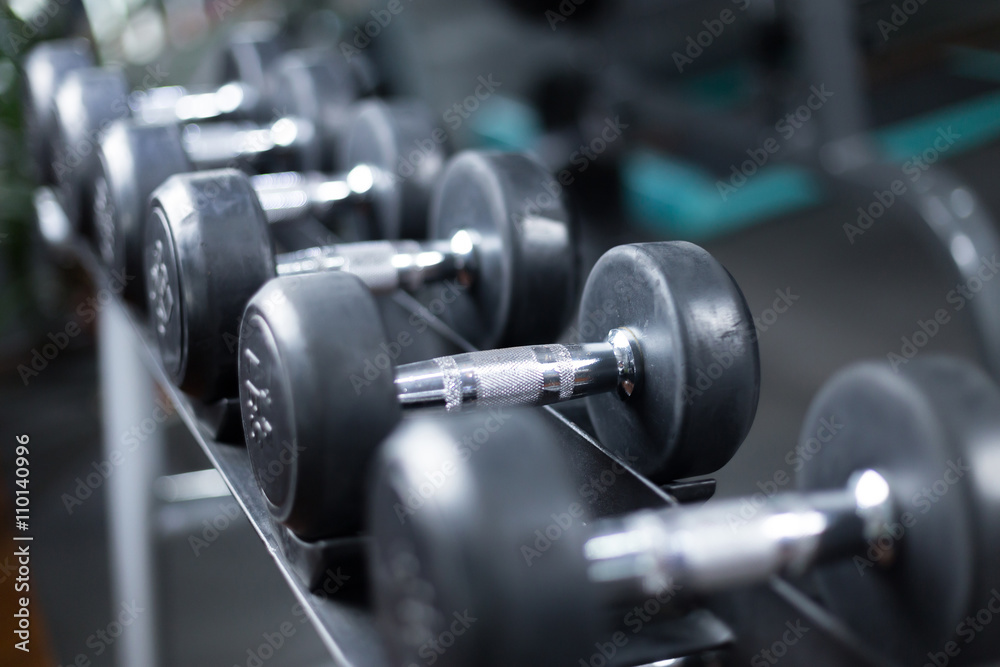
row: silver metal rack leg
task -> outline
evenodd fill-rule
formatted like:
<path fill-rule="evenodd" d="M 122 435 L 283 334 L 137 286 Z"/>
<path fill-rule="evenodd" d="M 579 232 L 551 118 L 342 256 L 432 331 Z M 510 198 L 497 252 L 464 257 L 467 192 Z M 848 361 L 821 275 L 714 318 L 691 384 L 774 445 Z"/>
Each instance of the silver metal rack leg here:
<path fill-rule="evenodd" d="M 137 447 L 127 447 L 132 440 L 123 436 L 155 414 L 155 382 L 143 362 L 139 341 L 125 313 L 117 302 L 111 302 L 101 313 L 98 332 L 103 422 L 103 447 L 106 460 L 122 459 L 107 481 L 110 569 L 112 588 L 112 610 L 128 603 L 141 610 L 114 645 L 118 665 L 156 667 L 160 664 L 158 647 L 157 570 L 155 558 L 154 482 L 162 473 L 163 435 L 158 427 Z"/>

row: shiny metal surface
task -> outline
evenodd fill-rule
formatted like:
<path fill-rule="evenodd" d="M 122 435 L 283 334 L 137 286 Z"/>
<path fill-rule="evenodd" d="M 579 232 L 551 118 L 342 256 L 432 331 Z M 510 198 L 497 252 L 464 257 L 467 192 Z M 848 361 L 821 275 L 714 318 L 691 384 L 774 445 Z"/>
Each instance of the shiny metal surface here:
<path fill-rule="evenodd" d="M 641 375 L 637 342 L 627 331 L 615 329 L 610 332 L 608 342 L 571 345 L 541 345 L 473 352 L 403 365 L 397 369 L 395 382 L 400 403 L 405 407 L 443 407 L 447 410 L 458 410 L 464 407 L 541 406 L 616 390 L 626 399 L 639 387 Z"/>
<path fill-rule="evenodd" d="M 191 123 L 184 126 L 183 131 L 184 148 L 192 163 L 200 170 L 225 167 L 231 165 L 233 161 L 284 150 L 291 152 L 307 147 L 316 140 L 317 131 L 311 122 L 299 118 L 283 117 L 266 126 L 251 122 L 229 122 Z"/>
<path fill-rule="evenodd" d="M 154 124 L 199 121 L 217 119 L 234 114 L 248 112 L 260 103 L 260 95 L 250 86 L 237 82 L 230 82 L 214 90 L 196 91 L 180 86 L 169 86 L 146 89 L 131 106 L 134 116 L 145 123 Z"/>
<path fill-rule="evenodd" d="M 281 222 L 300 218 L 311 212 L 322 218 L 338 207 L 353 205 L 369 200 L 378 184 L 373 169 L 364 165 L 359 165 L 346 174 L 330 175 L 318 172 L 283 172 L 257 175 L 250 178 L 269 222 Z"/>
<path fill-rule="evenodd" d="M 590 579 L 607 588 L 614 598 L 628 599 L 636 594 L 649 595 L 665 590 L 681 589 L 686 594 L 714 593 L 765 581 L 774 575 L 799 575 L 818 562 L 849 549 L 881 534 L 896 515 L 888 482 L 875 470 L 864 470 L 852 477 L 846 489 L 805 494 L 787 493 L 765 501 L 734 499 L 700 506 L 647 511 L 598 523 L 595 535 L 584 545 L 584 555 L 590 562 Z"/>
<path fill-rule="evenodd" d="M 345 271 L 356 275 L 374 291 L 382 293 L 401 288 L 414 290 L 427 283 L 453 279 L 467 285 L 473 281 L 476 267 L 476 249 L 467 233 L 460 231 L 450 240 L 418 242 L 414 241 L 375 241 L 323 246 L 277 255 L 275 259 L 277 275 L 298 275 L 326 271 Z"/>

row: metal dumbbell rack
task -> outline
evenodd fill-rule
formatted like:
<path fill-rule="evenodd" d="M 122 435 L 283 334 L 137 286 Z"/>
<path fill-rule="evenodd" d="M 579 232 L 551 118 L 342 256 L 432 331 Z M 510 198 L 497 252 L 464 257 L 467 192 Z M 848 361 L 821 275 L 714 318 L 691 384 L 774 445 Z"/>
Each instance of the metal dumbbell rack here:
<path fill-rule="evenodd" d="M 252 525 L 336 664 L 374 666 L 389 664 L 376 631 L 373 609 L 363 596 L 327 595 L 322 590 L 338 566 L 364 569 L 364 536 L 308 543 L 300 540 L 272 519 L 252 471 L 234 404 L 200 405 L 172 386 L 160 364 L 144 318 L 116 297 L 101 312 L 98 324 L 98 347 L 105 456 L 109 458 L 124 447 L 118 435 L 144 419 L 155 409 L 156 386 L 160 386 Z M 810 630 L 796 641 L 809 645 L 787 655 L 782 662 L 789 665 L 883 665 L 839 622 L 798 586 L 777 578 L 765 586 L 711 597 L 702 608 L 665 623 L 651 621 L 604 665 L 666 664 L 661 661 L 684 653 L 691 657 L 669 664 L 703 664 L 702 657 L 718 658 L 717 664 L 742 664 L 781 640 L 790 625 L 799 622 Z M 108 496 L 112 584 L 116 597 L 133 600 L 148 610 L 116 645 L 119 664 L 155 666 L 160 664 L 158 629 L 155 499 L 153 489 L 163 472 L 164 438 L 157 429 L 141 448 L 123 457 L 123 472 L 108 479 Z M 639 509 L 707 500 L 715 491 L 714 479 L 658 486 L 612 456 L 587 432 L 585 412 L 569 403 L 564 410 L 546 407 L 573 465 L 572 474 L 583 484 L 614 473 L 613 488 L 599 495 L 592 508 L 596 516 L 613 516 Z M 80 240 L 71 242 L 70 249 L 89 272 L 97 289 L 113 292 L 113 280 L 87 244 Z M 455 345 L 457 352 L 474 350 L 411 297 L 401 293 L 395 299 L 401 307 L 424 317 Z M 35 196 L 39 216 L 59 215 L 52 197 Z"/>

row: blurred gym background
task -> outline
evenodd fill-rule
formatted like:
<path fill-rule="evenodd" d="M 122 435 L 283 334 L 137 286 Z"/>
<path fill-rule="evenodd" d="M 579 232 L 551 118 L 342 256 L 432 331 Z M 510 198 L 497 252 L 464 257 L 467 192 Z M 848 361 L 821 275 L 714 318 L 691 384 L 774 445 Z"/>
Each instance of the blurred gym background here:
<path fill-rule="evenodd" d="M 14 656 L 6 639 L 0 649 L 2 664 L 111 665 L 114 652 L 98 633 L 127 611 L 110 590 L 104 488 L 78 490 L 101 463 L 98 381 L 93 336 L 95 297 L 85 271 L 37 230 L 20 116 L 18 60 L 34 42 L 73 33 L 93 37 L 104 61 L 124 64 L 137 82 L 155 66 L 169 84 L 211 78 L 207 65 L 237 20 L 256 18 L 278 21 L 296 42 L 360 50 L 377 60 L 386 93 L 415 93 L 430 103 L 457 145 L 534 149 L 564 180 L 581 216 L 584 268 L 609 246 L 626 241 L 683 238 L 702 243 L 734 273 L 758 320 L 764 382 L 756 423 L 742 449 L 718 476 L 720 496 L 760 491 L 780 471 L 791 472 L 800 421 L 814 392 L 825 379 L 851 360 L 905 355 L 924 322 L 944 307 L 950 318 L 915 353 L 949 352 L 982 360 L 970 308 L 957 309 L 947 296 L 961 282 L 916 215 L 878 216 L 864 227 L 861 215 L 889 184 L 840 191 L 815 172 L 831 171 L 822 149 L 824 142 L 863 130 L 903 175 L 917 160 L 950 170 L 959 183 L 952 204 L 961 209 L 963 192 L 990 218 L 1000 215 L 1000 3 L 974 0 L 857 0 L 844 43 L 816 28 L 824 24 L 807 16 L 815 2 L 770 0 L 552 0 L 398 0 L 402 10 L 386 19 L 387 0 L 300 1 L 226 0 L 9 0 L 0 13 L 0 419 L 2 425 L 0 514 L 10 513 L 14 435 L 27 432 L 32 441 L 34 629 L 32 654 Z M 166 613 L 161 621 L 164 665 L 256 665 L 252 649 L 287 615 L 294 601 L 247 522 L 238 515 L 203 552 L 189 538 L 202 533 L 201 518 L 177 520 L 165 498 L 160 556 Z M 165 404 L 172 470 L 197 470 L 207 463 Z M 284 665 L 319 665 L 329 659 L 306 624 L 272 662 Z M 82 328 L 52 360 L 33 357 L 72 321 Z M 0 553 L 0 603 L 12 604 L 10 555 Z M 217 516 L 234 502 L 223 497 L 206 500 L 202 518 Z M 825 84 L 832 96 L 808 109 L 808 96 Z M 768 136 L 779 142 L 761 166 L 760 150 Z M 808 119 L 780 123 L 807 105 Z"/>

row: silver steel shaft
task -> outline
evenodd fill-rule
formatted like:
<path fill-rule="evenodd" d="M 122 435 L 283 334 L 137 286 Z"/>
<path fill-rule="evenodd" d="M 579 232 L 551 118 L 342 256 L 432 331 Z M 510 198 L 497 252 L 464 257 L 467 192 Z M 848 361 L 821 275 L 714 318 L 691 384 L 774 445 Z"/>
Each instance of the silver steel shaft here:
<path fill-rule="evenodd" d="M 297 275 L 327 271 L 346 271 L 358 276 L 368 287 L 377 292 L 386 292 L 401 288 L 413 290 L 426 283 L 438 281 L 457 276 L 470 268 L 471 256 L 455 250 L 451 241 L 427 242 L 405 241 L 375 241 L 332 245 L 281 254 L 276 257 L 276 268 L 278 275 Z"/>
<path fill-rule="evenodd" d="M 317 172 L 286 172 L 257 175 L 250 179 L 269 221 L 273 223 L 299 219 L 310 213 L 324 216 L 337 207 L 351 206 L 368 199 L 373 191 L 373 180 L 358 176 L 359 172 L 356 168 L 352 172 L 339 175 L 330 175 Z"/>
<path fill-rule="evenodd" d="M 584 548 L 591 580 L 608 587 L 611 597 L 626 600 L 675 587 L 686 594 L 708 593 L 761 582 L 776 574 L 800 574 L 817 563 L 848 555 L 871 539 L 877 539 L 894 519 L 895 511 L 887 481 L 876 471 L 866 470 L 854 476 L 846 489 L 804 494 L 792 493 L 778 495 L 762 504 L 736 499 L 711 503 L 698 507 L 674 507 L 657 511 L 644 511 L 618 519 L 600 521 Z"/>
<path fill-rule="evenodd" d="M 236 160 L 267 154 L 271 155 L 285 151 L 296 151 L 315 140 L 315 130 L 311 123 L 302 119 L 286 117 L 266 125 L 249 122 L 234 122 L 190 123 L 183 127 L 184 149 L 194 166 L 200 170 L 229 166 Z"/>
<path fill-rule="evenodd" d="M 180 86 L 166 86 L 147 89 L 137 96 L 137 101 L 132 106 L 132 113 L 142 122 L 152 124 L 176 122 L 191 122 L 217 119 L 245 113 L 259 104 L 259 95 L 252 87 L 236 82 L 230 82 L 216 89 L 196 91 Z"/>
<path fill-rule="evenodd" d="M 630 334 L 621 330 L 613 330 L 607 342 L 572 345 L 538 345 L 468 353 L 403 365 L 396 369 L 395 382 L 398 400 L 404 408 L 429 407 L 443 407 L 448 410 L 458 410 L 464 407 L 539 406 L 617 390 L 630 394 L 638 383 L 639 366 L 636 362 L 638 350 Z"/>

